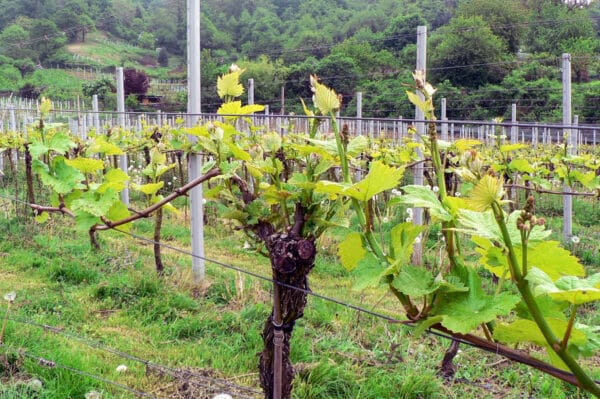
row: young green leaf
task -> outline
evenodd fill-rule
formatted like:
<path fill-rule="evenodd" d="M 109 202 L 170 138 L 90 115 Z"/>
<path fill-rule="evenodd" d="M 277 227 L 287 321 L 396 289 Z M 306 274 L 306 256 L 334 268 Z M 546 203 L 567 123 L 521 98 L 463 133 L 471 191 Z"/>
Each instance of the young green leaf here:
<path fill-rule="evenodd" d="M 443 221 L 448 221 L 452 220 L 452 215 L 445 208 L 439 200 L 434 192 L 427 187 L 415 185 L 402 186 L 405 193 L 400 199 L 400 202 L 404 204 L 408 204 L 415 207 L 428 208 L 432 216 Z"/>
<path fill-rule="evenodd" d="M 338 251 L 337 253 L 340 259 L 342 265 L 346 270 L 350 271 L 356 268 L 358 264 L 366 255 L 366 251 L 363 245 L 361 234 L 356 232 L 354 232 L 347 235 L 343 242 L 339 243 Z"/>
<path fill-rule="evenodd" d="M 566 301 L 572 304 L 581 304 L 600 300 L 600 273 L 591 276 L 585 279 L 581 279 L 574 276 L 568 276 L 562 277 L 554 282 L 549 275 L 537 268 L 533 268 L 527 274 L 526 279 L 534 285 L 534 291 L 536 295 L 548 295 L 556 300 L 562 301 Z"/>
<path fill-rule="evenodd" d="M 384 191 L 397 187 L 401 180 L 405 169 L 387 166 L 382 161 L 374 161 L 371 165 L 368 175 L 364 179 L 348 188 L 344 192 L 344 194 L 360 201 L 366 202 L 371 199 L 376 195 Z"/>

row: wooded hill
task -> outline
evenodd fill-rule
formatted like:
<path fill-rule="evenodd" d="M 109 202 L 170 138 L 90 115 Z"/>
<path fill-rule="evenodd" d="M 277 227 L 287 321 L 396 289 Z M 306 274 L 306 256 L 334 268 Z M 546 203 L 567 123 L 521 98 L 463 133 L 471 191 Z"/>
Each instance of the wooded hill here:
<path fill-rule="evenodd" d="M 427 25 L 429 30 L 428 53 L 429 78 L 439 89 L 437 98 L 447 97 L 449 118 L 487 119 L 510 114 L 510 103 L 517 103 L 520 120 L 560 121 L 561 88 L 560 83 L 560 54 L 567 52 L 573 56 L 574 111 L 585 122 L 597 123 L 600 119 L 600 88 L 598 62 L 600 23 L 600 2 L 544 0 L 252 0 L 207 0 L 202 2 L 203 110 L 212 112 L 218 104 L 214 84 L 216 77 L 233 61 L 248 69 L 244 78 L 254 78 L 256 86 L 255 101 L 270 105 L 272 112 L 280 112 L 281 86 L 285 87 L 286 111 L 300 111 L 298 99 L 310 97 L 308 75 L 314 73 L 344 96 L 343 114 L 355 113 L 353 100 L 355 91 L 363 91 L 363 115 L 379 117 L 412 116 L 412 108 L 404 98 L 404 84 L 410 82 L 415 63 L 417 25 Z M 157 68 L 145 70 L 150 74 L 165 77 L 174 71 L 184 71 L 186 40 L 186 0 L 0 0 L 0 90 L 19 90 L 35 72 L 35 66 L 66 66 L 73 61 L 65 45 L 87 41 L 91 31 L 102 31 L 110 39 L 146 49 L 145 57 L 116 60 L 127 66 L 139 66 L 141 58 L 152 59 Z M 101 66 L 103 57 L 95 57 Z"/>

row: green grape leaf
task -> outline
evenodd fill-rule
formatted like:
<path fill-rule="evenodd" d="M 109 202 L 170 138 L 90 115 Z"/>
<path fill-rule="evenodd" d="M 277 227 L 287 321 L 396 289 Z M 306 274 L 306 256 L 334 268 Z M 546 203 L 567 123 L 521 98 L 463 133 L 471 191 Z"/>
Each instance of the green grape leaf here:
<path fill-rule="evenodd" d="M 315 193 L 328 194 L 329 198 L 333 199 L 337 198 L 337 196 L 342 194 L 348 188 L 348 184 L 321 180 L 316 183 L 315 188 Z"/>
<path fill-rule="evenodd" d="M 316 78 L 312 74 L 310 79 L 313 92 L 313 101 L 316 108 L 320 111 L 322 115 L 329 115 L 330 113 L 334 113 L 340 108 L 341 104 L 339 97 L 335 91 L 318 82 Z"/>
<path fill-rule="evenodd" d="M 529 162 L 525 159 L 513 159 L 508 165 L 510 169 L 520 172 L 530 173 L 534 173 L 534 169 Z"/>
<path fill-rule="evenodd" d="M 203 175 L 210 171 L 216 164 L 216 160 L 212 159 L 205 162 L 202 165 L 202 167 L 200 173 Z"/>
<path fill-rule="evenodd" d="M 252 161 L 252 158 L 249 153 L 245 151 L 240 147 L 236 144 L 232 142 L 228 142 L 227 145 L 233 157 L 242 161 L 248 161 L 246 162 Z"/>
<path fill-rule="evenodd" d="M 104 176 L 104 181 L 97 189 L 98 192 L 103 193 L 107 191 L 108 189 L 112 189 L 118 192 L 122 191 L 126 186 L 127 181 L 129 180 L 129 176 L 125 172 L 118 168 L 113 168 L 108 170 Z"/>
<path fill-rule="evenodd" d="M 465 151 L 474 147 L 482 144 L 482 142 L 478 140 L 472 139 L 458 139 L 452 143 L 453 146 L 458 149 L 459 152 L 465 152 Z"/>
<path fill-rule="evenodd" d="M 274 132 L 270 132 L 265 134 L 261 136 L 261 144 L 265 151 L 273 154 L 277 152 L 281 148 L 282 144 L 282 137 L 278 134 Z"/>
<path fill-rule="evenodd" d="M 583 266 L 579 263 L 578 259 L 570 254 L 570 252 L 560 247 L 559 243 L 555 241 L 543 241 L 541 242 L 532 242 L 528 247 L 528 268 L 538 268 L 550 277 L 552 281 L 556 280 L 564 276 L 583 276 L 585 272 Z M 477 244 L 476 252 L 481 255 L 480 262 L 484 267 L 498 277 L 511 278 L 506 254 L 502 248 L 495 246 L 490 239 L 479 236 L 473 236 L 472 241 Z M 513 245 L 518 260 L 522 258 L 522 249 L 521 245 Z"/>
<path fill-rule="evenodd" d="M 349 234 L 345 237 L 344 241 L 339 244 L 337 253 L 340 259 L 342 265 L 346 270 L 351 271 L 355 269 L 360 261 L 364 258 L 367 252 L 363 246 L 362 238 L 360 233 L 354 232 Z"/>
<path fill-rule="evenodd" d="M 460 209 L 458 219 L 462 227 L 455 230 L 469 234 L 482 237 L 487 238 L 493 241 L 504 243 L 503 238 L 494 216 L 490 210 L 483 212 L 479 212 L 466 209 Z M 508 216 L 506 223 L 510 238 L 513 245 L 519 245 L 521 241 L 521 237 L 520 232 L 517 227 L 517 220 L 520 215 L 521 211 L 515 211 Z M 546 230 L 540 226 L 534 226 L 530 233 L 529 240 L 530 245 L 537 245 L 537 243 L 547 238 L 552 233 L 551 230 Z"/>
<path fill-rule="evenodd" d="M 35 216 L 35 221 L 40 224 L 42 224 L 46 222 L 49 218 L 49 213 L 47 212 L 41 212 L 41 213 Z"/>
<path fill-rule="evenodd" d="M 356 136 L 350 140 L 347 146 L 347 155 L 351 157 L 356 157 L 369 148 L 370 143 L 366 136 Z M 337 154 L 337 145 L 334 149 L 336 156 Z M 335 140 L 333 143 L 335 144 Z"/>
<path fill-rule="evenodd" d="M 503 203 L 502 198 L 504 193 L 503 186 L 501 179 L 493 177 L 487 173 L 485 176 L 480 179 L 471 192 L 467 202 L 472 209 L 481 212 L 488 210 L 494 202 Z"/>
<path fill-rule="evenodd" d="M 143 185 L 133 184 L 131 186 L 133 190 L 139 191 L 147 195 L 155 195 L 164 185 L 164 181 L 159 181 L 161 182 L 144 184 Z"/>
<path fill-rule="evenodd" d="M 533 343 L 537 345 L 546 347 L 548 345 L 542 333 L 534 321 L 523 319 L 518 319 L 511 323 L 507 324 L 503 323 L 496 325 L 494 332 L 494 338 L 499 341 L 508 344 L 516 344 L 526 342 Z M 545 318 L 556 337 L 563 337 L 568 326 L 568 321 L 551 318 Z M 573 327 L 568 343 L 575 345 L 585 345 L 587 339 L 586 334 Z"/>
<path fill-rule="evenodd" d="M 98 217 L 106 215 L 114 203 L 114 202 L 119 200 L 117 191 L 109 189 L 103 194 L 91 191 L 87 191 L 79 198 L 73 201 L 71 205 L 73 211 L 77 211 L 78 212 L 83 211 Z"/>
<path fill-rule="evenodd" d="M 445 208 L 439 200 L 434 192 L 427 187 L 415 185 L 410 185 L 402 187 L 405 194 L 400 197 L 400 202 L 404 204 L 408 204 L 415 207 L 428 208 L 432 216 L 443 221 L 448 221 L 452 220 L 452 216 Z"/>
<path fill-rule="evenodd" d="M 323 156 L 326 154 L 332 157 L 338 156 L 337 144 L 335 140 L 321 140 L 312 138 L 308 138 L 305 140 L 313 145 L 303 147 L 305 148 L 299 147 L 304 151 L 310 151 L 306 155 L 313 153 Z"/>
<path fill-rule="evenodd" d="M 87 157 L 93 154 L 98 153 L 108 156 L 116 155 L 120 155 L 124 154 L 123 150 L 122 150 L 116 145 L 107 141 L 104 137 L 99 136 L 94 139 L 94 141 L 88 148 L 86 152 Z"/>
<path fill-rule="evenodd" d="M 57 194 L 66 194 L 74 190 L 74 189 L 83 187 L 81 181 L 86 178 L 76 169 L 67 165 L 63 156 L 57 156 L 51 161 L 52 167 L 47 172 L 38 168 L 40 179 L 44 185 L 50 186 Z"/>
<path fill-rule="evenodd" d="M 390 232 L 390 238 L 391 242 L 390 249 L 390 254 L 395 261 L 398 262 L 407 263 L 412 255 L 415 241 L 420 234 L 424 230 L 425 226 L 419 226 L 409 222 L 404 222 L 393 227 Z"/>
<path fill-rule="evenodd" d="M 576 257 L 571 254 L 568 250 L 560 247 L 560 243 L 556 241 L 545 241 L 529 247 L 528 255 L 528 268 L 539 268 L 550 277 L 553 281 L 565 276 L 584 276 L 585 272 L 584 268 Z"/>
<path fill-rule="evenodd" d="M 557 302 L 550 297 L 545 295 L 535 297 L 535 300 L 541 312 L 544 317 L 565 320 L 567 319 L 565 313 L 566 309 L 570 306 L 567 302 Z M 515 308 L 515 314 L 520 318 L 528 319 L 532 320 L 533 318 L 527 305 L 522 301 L 517 304 Z"/>
<path fill-rule="evenodd" d="M 494 216 L 491 210 L 483 212 L 476 211 L 465 209 L 460 209 L 458 220 L 462 228 L 456 230 L 469 234 L 497 241 L 501 241 L 503 242 L 501 233 Z"/>
<path fill-rule="evenodd" d="M 515 151 L 526 148 L 528 148 L 528 145 L 520 143 L 515 143 L 517 144 L 507 144 L 503 145 L 500 147 L 500 151 L 504 153 Z"/>
<path fill-rule="evenodd" d="M 571 177 L 579 182 L 585 187 L 591 189 L 595 188 L 594 185 L 596 179 L 596 175 L 594 171 L 592 171 L 585 173 L 578 170 L 573 170 L 570 174 Z"/>
<path fill-rule="evenodd" d="M 402 267 L 399 274 L 393 279 L 392 286 L 404 294 L 413 297 L 421 297 L 433 293 L 440 287 L 440 283 L 436 281 L 429 271 L 421 267 L 418 267 L 407 265 Z"/>
<path fill-rule="evenodd" d="M 81 211 L 76 213 L 75 217 L 76 227 L 81 230 L 87 231 L 93 226 L 97 224 L 101 223 L 100 218 L 85 211 Z"/>
<path fill-rule="evenodd" d="M 242 167 L 242 163 L 239 161 L 235 161 L 227 162 L 229 161 L 224 161 L 219 164 L 219 167 L 221 171 L 220 178 L 228 178 L 232 176 Z"/>
<path fill-rule="evenodd" d="M 264 105 L 254 104 L 249 104 L 242 106 L 241 101 L 233 101 L 231 102 L 223 103 L 216 112 L 220 115 L 225 115 L 232 116 L 232 118 L 236 118 L 232 115 L 250 115 L 264 110 Z"/>
<path fill-rule="evenodd" d="M 470 239 L 477 245 L 476 252 L 481 255 L 479 262 L 489 271 L 499 278 L 510 278 L 511 276 L 508 264 L 507 257 L 502 248 L 495 246 L 489 239 L 477 236 L 474 236 Z"/>
<path fill-rule="evenodd" d="M 85 174 L 92 173 L 96 172 L 104 168 L 104 164 L 102 160 L 95 159 L 91 158 L 85 158 L 80 157 L 73 159 L 66 159 L 65 162 L 66 164 L 75 168 Z"/>
<path fill-rule="evenodd" d="M 40 140 L 35 140 L 37 141 L 32 141 L 29 146 L 29 151 L 33 159 L 39 158 L 41 155 L 45 154 L 49 151 L 49 147 L 44 143 Z"/>
<path fill-rule="evenodd" d="M 48 146 L 50 150 L 57 152 L 59 154 L 63 154 L 67 152 L 72 148 L 75 148 L 77 145 L 72 139 L 70 135 L 62 132 L 58 132 L 52 136 L 48 142 Z"/>
<path fill-rule="evenodd" d="M 227 96 L 234 97 L 239 97 L 244 93 L 244 89 L 243 85 L 239 82 L 240 76 L 245 70 L 239 70 L 237 71 L 231 72 L 218 77 L 217 82 L 217 92 L 221 100 Z"/>
<path fill-rule="evenodd" d="M 600 273 L 592 275 L 585 279 L 581 279 L 574 276 L 566 276 L 553 281 L 549 275 L 537 268 L 532 268 L 527 274 L 526 279 L 534 285 L 534 291 L 535 295 L 548 295 L 556 300 L 565 301 L 577 305 L 595 301 L 600 299 Z"/>
<path fill-rule="evenodd" d="M 461 333 L 467 333 L 475 329 L 479 325 L 494 320 L 499 316 L 504 316 L 508 314 L 519 300 L 518 297 L 507 292 L 503 292 L 498 295 L 492 296 L 483 292 L 481 280 L 474 268 L 458 267 L 454 271 L 462 274 L 461 281 L 466 282 L 469 292 L 447 293 L 436 307 L 435 314 L 444 316 L 442 323 L 443 326 L 454 332 Z"/>
<path fill-rule="evenodd" d="M 429 104 L 425 101 L 416 93 L 410 91 L 406 91 L 409 101 L 424 113 L 431 111 L 431 105 Z"/>
<path fill-rule="evenodd" d="M 397 187 L 401 180 L 405 169 L 388 166 L 380 161 L 374 161 L 371 165 L 368 175 L 364 179 L 348 188 L 344 192 L 344 194 L 360 201 L 366 202 L 371 199 L 376 195 L 384 191 Z"/>
<path fill-rule="evenodd" d="M 331 168 L 337 164 L 332 160 L 330 159 L 321 159 L 314 169 L 313 172 L 315 176 L 318 176 L 326 172 Z"/>
<path fill-rule="evenodd" d="M 367 288 L 373 288 L 377 287 L 381 284 L 381 280 L 384 275 L 380 264 L 376 257 L 371 253 L 367 253 L 366 256 L 359 261 L 357 267 L 353 270 L 352 274 L 355 279 L 352 289 L 357 291 L 361 291 Z"/>
<path fill-rule="evenodd" d="M 115 201 L 108 211 L 106 216 L 108 220 L 112 221 L 116 221 L 124 219 L 130 216 L 130 212 L 127 207 L 123 202 L 119 201 Z M 130 223 L 126 223 L 118 227 L 123 230 L 129 231 L 130 227 Z"/>

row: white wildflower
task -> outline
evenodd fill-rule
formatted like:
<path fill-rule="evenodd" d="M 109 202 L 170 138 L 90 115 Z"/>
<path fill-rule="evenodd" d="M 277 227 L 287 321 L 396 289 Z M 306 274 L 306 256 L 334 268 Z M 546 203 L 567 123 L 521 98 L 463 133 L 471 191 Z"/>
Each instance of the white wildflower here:
<path fill-rule="evenodd" d="M 438 186 L 434 186 L 433 185 L 432 190 L 437 193 L 438 191 L 439 193 L 439 188 Z"/>
<path fill-rule="evenodd" d="M 5 293 L 4 299 L 7 301 L 13 303 L 16 298 L 16 292 L 14 291 L 12 291 L 6 294 Z"/>
<path fill-rule="evenodd" d="M 421 242 L 421 236 L 420 234 L 415 238 L 414 243 L 416 244 L 420 244 Z"/>
<path fill-rule="evenodd" d="M 425 186 L 428 190 L 432 190 L 432 186 L 428 185 Z"/>
<path fill-rule="evenodd" d="M 37 379 L 34 378 L 34 379 L 29 380 L 27 384 L 30 389 L 34 391 L 41 391 L 43 387 L 43 384 L 41 380 Z"/>
<path fill-rule="evenodd" d="M 96 391 L 90 391 L 85 394 L 85 399 L 101 399 L 102 397 L 101 393 L 100 393 Z"/>
<path fill-rule="evenodd" d="M 406 222 L 411 223 L 413 221 L 412 217 L 407 217 L 405 220 Z"/>
<path fill-rule="evenodd" d="M 580 238 L 577 236 L 572 236 L 571 238 L 571 242 L 574 244 L 576 244 L 580 242 Z"/>
<path fill-rule="evenodd" d="M 461 195 L 461 193 L 460 192 L 456 192 L 455 195 L 456 197 L 460 197 Z"/>
<path fill-rule="evenodd" d="M 389 219 L 388 217 L 385 217 L 382 219 L 383 223 L 388 223 Z"/>
<path fill-rule="evenodd" d="M 124 373 L 128 371 L 128 367 L 126 365 L 122 364 L 118 366 L 117 365 L 116 372 L 119 373 Z"/>
<path fill-rule="evenodd" d="M 251 244 L 247 241 L 245 241 L 243 245 L 243 249 L 246 250 L 248 250 L 252 248 Z"/>
<path fill-rule="evenodd" d="M 413 210 L 412 208 L 408 208 L 407 207 L 406 212 L 408 215 L 412 215 L 413 214 Z"/>
<path fill-rule="evenodd" d="M 202 201 L 202 202 L 204 206 L 207 202 L 206 197 L 205 199 L 204 197 Z"/>

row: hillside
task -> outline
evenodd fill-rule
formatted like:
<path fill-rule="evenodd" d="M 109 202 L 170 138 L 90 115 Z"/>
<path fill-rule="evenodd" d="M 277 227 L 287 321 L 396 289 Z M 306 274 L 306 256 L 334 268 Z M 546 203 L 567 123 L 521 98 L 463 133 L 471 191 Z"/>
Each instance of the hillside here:
<path fill-rule="evenodd" d="M 254 79 L 256 84 L 255 100 L 270 105 L 272 112 L 279 112 L 281 86 L 285 88 L 288 111 L 301 112 L 299 98 L 309 98 L 308 75 L 314 73 L 344 96 L 343 115 L 355 114 L 354 95 L 359 91 L 364 93 L 363 116 L 384 117 L 412 114 L 412 106 L 397 99 L 411 79 L 410 72 L 415 66 L 416 26 L 425 24 L 429 29 L 428 52 L 429 79 L 439 88 L 439 97 L 447 97 L 449 118 L 489 119 L 497 116 L 509 117 L 510 103 L 517 103 L 520 120 L 559 121 L 560 113 L 556 109 L 560 91 L 559 57 L 564 51 L 573 55 L 573 77 L 575 84 L 574 107 L 582 122 L 598 122 L 594 109 L 600 97 L 598 59 L 600 23 L 600 2 L 580 4 L 555 0 L 405 0 L 401 1 L 313 0 L 261 0 L 238 2 L 230 0 L 210 0 L 202 2 L 203 102 L 206 111 L 213 111 L 218 102 L 213 88 L 217 76 L 233 61 L 248 69 L 244 77 Z M 77 67 L 111 68 L 118 65 L 144 70 L 155 77 L 172 78 L 171 71 L 183 71 L 186 42 L 186 6 L 183 0 L 126 1 L 122 0 L 45 0 L 32 7 L 25 1 L 0 1 L 5 13 L 0 19 L 0 90 L 16 90 L 29 82 L 36 65 L 70 67 L 75 53 Z"/>

